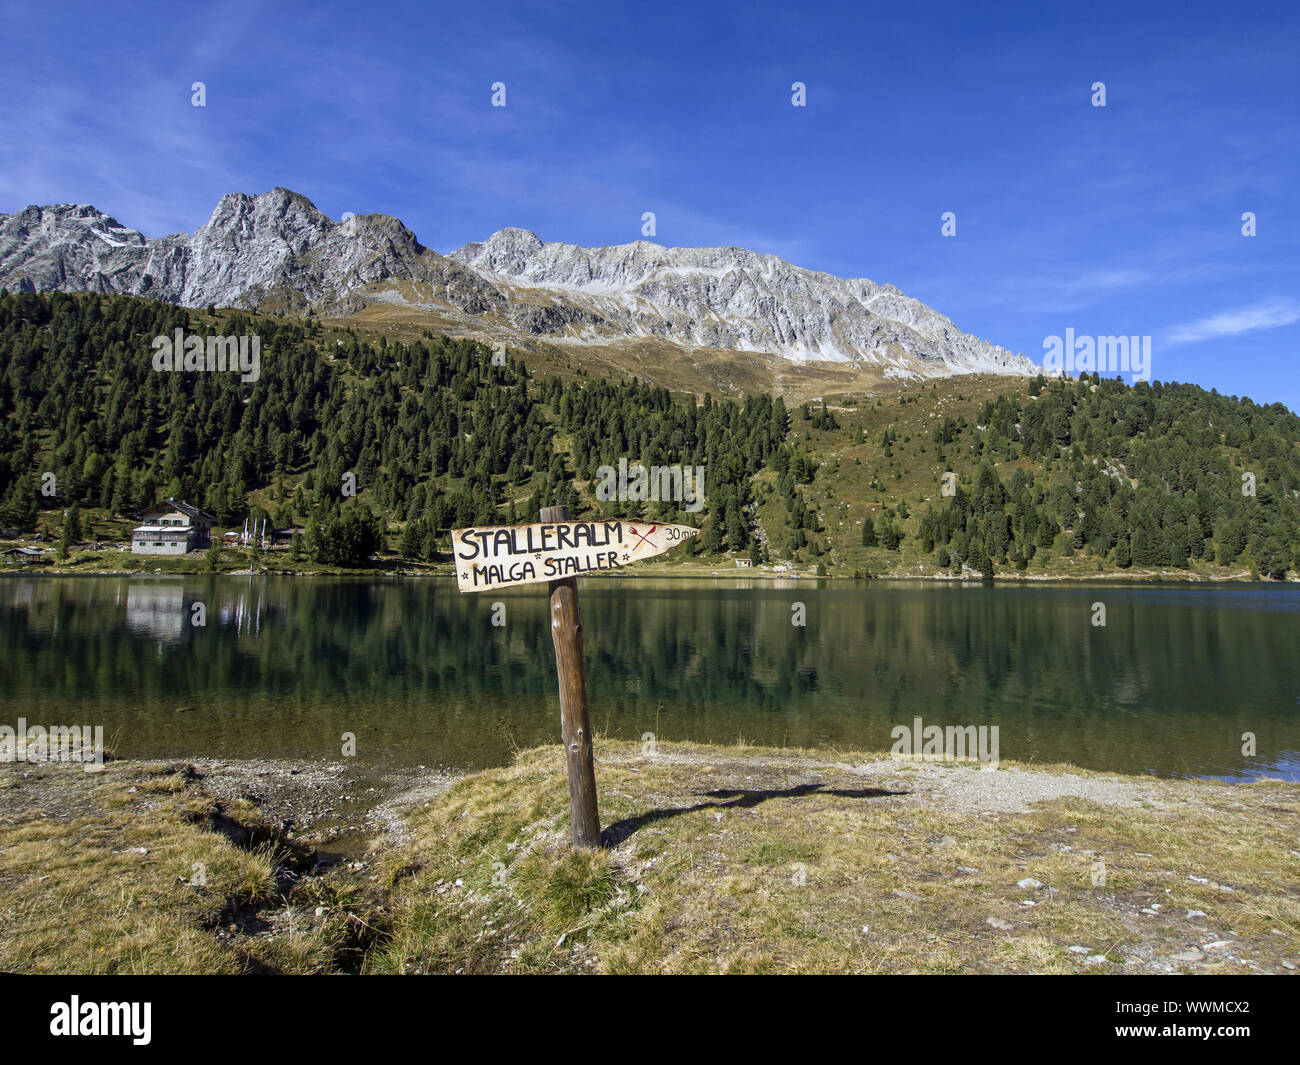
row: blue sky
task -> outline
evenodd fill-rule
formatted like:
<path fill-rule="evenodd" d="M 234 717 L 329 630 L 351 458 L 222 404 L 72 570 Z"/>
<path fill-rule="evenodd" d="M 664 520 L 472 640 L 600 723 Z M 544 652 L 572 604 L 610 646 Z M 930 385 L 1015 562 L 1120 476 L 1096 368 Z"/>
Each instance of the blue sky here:
<path fill-rule="evenodd" d="M 426 245 L 444 252 L 513 224 L 549 240 L 605 245 L 639 239 L 642 211 L 655 211 L 658 241 L 668 245 L 734 244 L 780 255 L 802 266 L 891 283 L 949 316 L 960 328 L 1040 360 L 1047 335 L 1151 335 L 1154 375 L 1300 408 L 1300 6 L 1294 3 L 880 4 L 710 3 L 670 4 L 566 3 L 228 3 L 179 5 L 0 3 L 5 60 L 0 75 L 0 212 L 34 203 L 89 202 L 150 236 L 198 227 L 224 193 L 289 186 L 329 213 L 380 211 L 400 217 Z M 206 83 L 207 107 L 191 107 L 192 82 Z M 505 82 L 507 107 L 491 107 L 491 84 Z M 941 236 L 942 212 L 956 212 L 957 236 Z M 793 82 L 806 83 L 807 107 L 791 106 Z M 1242 236 L 1242 212 L 1255 212 L 1257 236 Z M 1095 81 L 1106 83 L 1106 108 L 1091 106 Z"/>

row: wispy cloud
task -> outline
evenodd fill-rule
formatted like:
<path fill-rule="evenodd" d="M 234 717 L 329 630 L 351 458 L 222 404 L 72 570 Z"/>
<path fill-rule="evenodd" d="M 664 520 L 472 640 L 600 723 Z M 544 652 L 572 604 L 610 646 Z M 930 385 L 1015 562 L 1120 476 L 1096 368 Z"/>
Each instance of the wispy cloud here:
<path fill-rule="evenodd" d="M 1223 312 L 1171 327 L 1166 332 L 1163 343 L 1167 346 L 1186 344 L 1282 327 L 1300 321 L 1300 302 L 1288 299 L 1275 299 Z"/>
<path fill-rule="evenodd" d="M 1138 266 L 1100 267 L 1075 274 L 1018 274 L 996 282 L 989 295 L 995 301 L 1014 306 L 1019 310 L 1052 313 L 1081 310 L 1114 299 L 1160 287 L 1215 282 L 1260 272 L 1260 265 L 1217 261 L 1209 261 L 1192 265 L 1170 266 L 1159 263 Z"/>

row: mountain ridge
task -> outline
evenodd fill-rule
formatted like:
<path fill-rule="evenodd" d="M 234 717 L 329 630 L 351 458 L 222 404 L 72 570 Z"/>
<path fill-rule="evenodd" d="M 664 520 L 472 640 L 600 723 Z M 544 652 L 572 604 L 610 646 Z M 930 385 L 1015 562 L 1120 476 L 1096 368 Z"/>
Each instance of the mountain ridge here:
<path fill-rule="evenodd" d="M 456 324 L 469 334 L 511 341 L 535 338 L 572 349 L 615 345 L 649 338 L 675 345 L 686 355 L 699 349 L 762 354 L 801 364 L 820 362 L 878 368 L 883 377 L 921 379 L 976 372 L 1026 376 L 1039 371 L 1031 360 L 961 331 L 951 320 L 891 285 L 804 269 L 776 256 L 737 247 L 668 247 L 649 241 L 589 248 L 562 242 L 545 242 L 530 230 L 510 226 L 444 255 L 425 246 L 399 219 L 383 214 L 354 215 L 334 222 L 302 194 L 278 186 L 265 194 L 228 193 L 196 231 L 149 238 L 88 204 L 32 205 L 0 218 L 0 285 L 19 292 L 86 291 L 147 296 L 191 308 L 210 304 L 256 310 L 274 307 L 300 314 L 342 319 L 374 305 L 393 305 Z"/>

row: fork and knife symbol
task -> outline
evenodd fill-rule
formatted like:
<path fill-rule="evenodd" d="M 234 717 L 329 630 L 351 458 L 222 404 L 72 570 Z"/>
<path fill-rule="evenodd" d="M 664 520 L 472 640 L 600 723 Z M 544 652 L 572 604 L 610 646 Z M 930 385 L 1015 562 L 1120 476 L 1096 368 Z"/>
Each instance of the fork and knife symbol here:
<path fill-rule="evenodd" d="M 637 537 L 641 544 L 645 544 L 649 548 L 654 549 L 655 545 L 650 541 L 649 537 L 657 529 L 657 525 L 653 526 L 643 534 L 638 533 L 635 528 L 629 528 L 630 534 Z M 632 549 L 635 550 L 641 545 L 639 544 Z"/>

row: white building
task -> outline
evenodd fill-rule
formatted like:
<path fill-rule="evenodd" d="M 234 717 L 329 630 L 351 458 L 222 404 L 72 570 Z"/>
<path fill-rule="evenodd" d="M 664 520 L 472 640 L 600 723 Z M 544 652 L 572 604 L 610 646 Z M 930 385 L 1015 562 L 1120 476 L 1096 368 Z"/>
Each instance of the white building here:
<path fill-rule="evenodd" d="M 141 515 L 142 524 L 132 531 L 132 552 L 142 554 L 181 554 L 209 547 L 211 525 L 215 518 L 207 512 L 184 502 L 171 498 L 147 509 Z"/>

